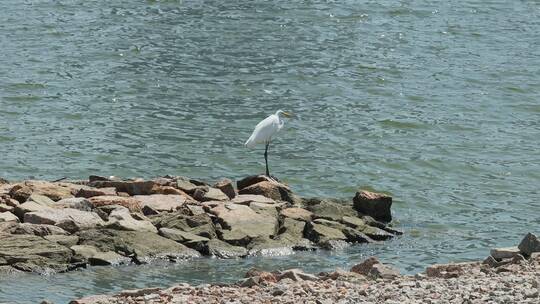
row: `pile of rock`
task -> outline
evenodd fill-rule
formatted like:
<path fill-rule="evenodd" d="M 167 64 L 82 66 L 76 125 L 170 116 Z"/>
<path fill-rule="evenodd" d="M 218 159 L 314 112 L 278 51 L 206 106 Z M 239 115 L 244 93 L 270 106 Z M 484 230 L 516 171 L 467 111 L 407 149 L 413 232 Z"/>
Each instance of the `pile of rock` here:
<path fill-rule="evenodd" d="M 231 180 L 224 179 L 212 185 L 201 181 L 177 176 L 167 176 L 151 180 L 122 180 L 91 175 L 88 180 L 67 182 L 51 182 L 30 180 L 17 183 L 0 182 L 0 271 L 22 270 L 39 272 L 64 271 L 87 265 L 104 265 L 130 263 L 142 263 L 158 258 L 173 260 L 196 257 L 203 255 L 230 258 L 259 254 L 286 254 L 296 250 L 333 249 L 352 243 L 374 242 L 387 239 L 402 233 L 388 226 L 391 219 L 391 196 L 359 190 L 352 202 L 346 200 L 297 197 L 286 185 L 263 176 L 251 176 L 238 181 L 236 189 Z"/>

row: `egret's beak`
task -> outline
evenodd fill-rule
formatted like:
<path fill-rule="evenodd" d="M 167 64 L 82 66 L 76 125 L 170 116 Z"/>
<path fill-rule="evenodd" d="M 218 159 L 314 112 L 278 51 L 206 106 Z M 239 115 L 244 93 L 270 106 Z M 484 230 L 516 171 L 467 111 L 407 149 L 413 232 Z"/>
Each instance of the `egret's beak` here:
<path fill-rule="evenodd" d="M 282 112 L 282 114 L 286 117 L 290 117 L 288 118 L 295 116 L 291 113 L 287 112 Z"/>

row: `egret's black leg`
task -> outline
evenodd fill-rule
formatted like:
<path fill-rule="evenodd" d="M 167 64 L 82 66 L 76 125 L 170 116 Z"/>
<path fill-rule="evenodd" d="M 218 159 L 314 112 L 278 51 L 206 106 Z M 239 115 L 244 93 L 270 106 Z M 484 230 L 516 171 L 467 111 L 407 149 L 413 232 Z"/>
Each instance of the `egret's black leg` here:
<path fill-rule="evenodd" d="M 265 152 L 264 154 L 266 166 L 266 176 L 269 177 L 270 177 L 268 165 L 268 159 L 267 155 L 269 144 L 269 142 L 267 142 L 265 148 Z"/>

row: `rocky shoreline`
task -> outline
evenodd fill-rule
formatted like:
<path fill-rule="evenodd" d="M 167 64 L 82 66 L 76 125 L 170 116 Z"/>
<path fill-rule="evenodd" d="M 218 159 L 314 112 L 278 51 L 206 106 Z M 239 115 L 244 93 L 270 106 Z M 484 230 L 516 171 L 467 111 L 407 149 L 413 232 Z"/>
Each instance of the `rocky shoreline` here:
<path fill-rule="evenodd" d="M 42 273 L 64 272 L 91 265 L 142 264 L 157 259 L 174 261 L 205 256 L 221 258 L 234 258 L 257 255 L 287 254 L 297 250 L 335 249 L 354 243 L 366 243 L 386 240 L 403 232 L 391 227 L 391 212 L 392 198 L 384 194 L 359 190 L 351 200 L 314 198 L 302 198 L 293 193 L 287 185 L 264 176 L 250 176 L 236 182 L 236 187 L 230 179 L 223 179 L 213 184 L 178 176 L 167 176 L 149 180 L 123 180 L 91 175 L 88 180 L 67 181 L 63 180 L 54 182 L 33 180 L 9 182 L 0 178 L 0 273 L 23 271 Z"/>
<path fill-rule="evenodd" d="M 320 304 L 343 303 L 531 303 L 540 303 L 540 241 L 534 234 L 528 234 L 517 247 L 493 249 L 488 257 L 483 261 L 448 264 L 441 264 L 429 266 L 426 271 L 412 276 L 402 275 L 395 269 L 379 262 L 376 258 L 372 257 L 346 271 L 323 272 L 316 275 L 305 273 L 297 269 L 283 271 L 269 272 L 253 269 L 246 274 L 246 278 L 235 284 L 207 284 L 196 286 L 181 284 L 167 288 L 149 288 L 134 290 L 126 290 L 115 295 L 99 295 L 71 301 L 72 304 L 199 303 L 313 303 Z"/>

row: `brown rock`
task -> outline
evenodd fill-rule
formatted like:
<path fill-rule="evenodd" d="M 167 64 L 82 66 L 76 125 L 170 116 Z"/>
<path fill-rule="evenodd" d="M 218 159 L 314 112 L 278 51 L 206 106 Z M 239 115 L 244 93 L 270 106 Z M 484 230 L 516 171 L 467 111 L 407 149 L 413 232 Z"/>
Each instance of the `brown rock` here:
<path fill-rule="evenodd" d="M 176 195 L 153 194 L 151 195 L 139 195 L 132 197 L 139 201 L 139 207 L 144 210 L 146 206 L 158 212 L 171 212 L 175 211 L 179 209 L 183 206 L 186 201 L 186 196 Z"/>
<path fill-rule="evenodd" d="M 445 264 L 437 264 L 430 266 L 426 268 L 426 274 L 428 277 L 449 278 L 453 278 L 458 277 L 470 271 L 472 267 L 478 266 L 481 262 L 463 262 L 465 263 Z"/>
<path fill-rule="evenodd" d="M 229 179 L 226 178 L 222 179 L 215 184 L 214 187 L 215 188 L 219 189 L 229 197 L 229 199 L 233 199 L 236 195 L 236 191 L 235 190 L 232 181 Z"/>
<path fill-rule="evenodd" d="M 136 212 L 140 211 L 140 204 L 138 200 L 130 197 L 129 198 L 116 196 L 97 196 L 89 198 L 89 200 L 94 207 L 99 207 L 109 205 L 119 205 L 127 208 L 131 211 Z"/>
<path fill-rule="evenodd" d="M 169 186 L 155 185 L 152 189 L 152 194 L 174 195 L 178 195 L 183 196 L 189 199 L 189 195 L 183 191 L 179 189 Z"/>
<path fill-rule="evenodd" d="M 386 222 L 390 222 L 392 219 L 391 213 L 392 197 L 385 194 L 366 191 L 358 191 L 353 199 L 354 207 L 359 212 L 372 217 L 377 220 Z"/>
<path fill-rule="evenodd" d="M 284 201 L 292 203 L 296 200 L 290 188 L 282 184 L 278 183 L 274 181 L 263 181 L 244 188 L 239 191 L 239 194 L 249 194 L 262 195 L 271 199 L 276 200 Z"/>
<path fill-rule="evenodd" d="M 240 190 L 263 181 L 273 181 L 273 180 L 264 175 L 255 175 L 253 176 L 249 176 L 237 181 L 237 189 Z"/>
<path fill-rule="evenodd" d="M 368 275 L 375 264 L 380 264 L 380 261 L 375 257 L 369 257 L 369 258 L 360 263 L 353 266 L 350 271 L 356 273 L 364 275 Z"/>
<path fill-rule="evenodd" d="M 72 197 L 71 190 L 67 187 L 62 186 L 58 184 L 44 181 L 26 181 L 16 185 L 12 188 L 10 192 L 10 196 L 22 203 L 27 200 L 29 196 L 33 193 L 43 195 L 55 201 L 65 198 Z"/>
<path fill-rule="evenodd" d="M 152 190 L 155 185 L 154 181 L 135 180 L 131 181 L 93 181 L 88 184 L 88 186 L 99 188 L 107 188 L 111 187 L 115 188 L 117 192 L 123 192 L 127 193 L 132 196 L 135 195 L 147 195 L 152 194 Z"/>

